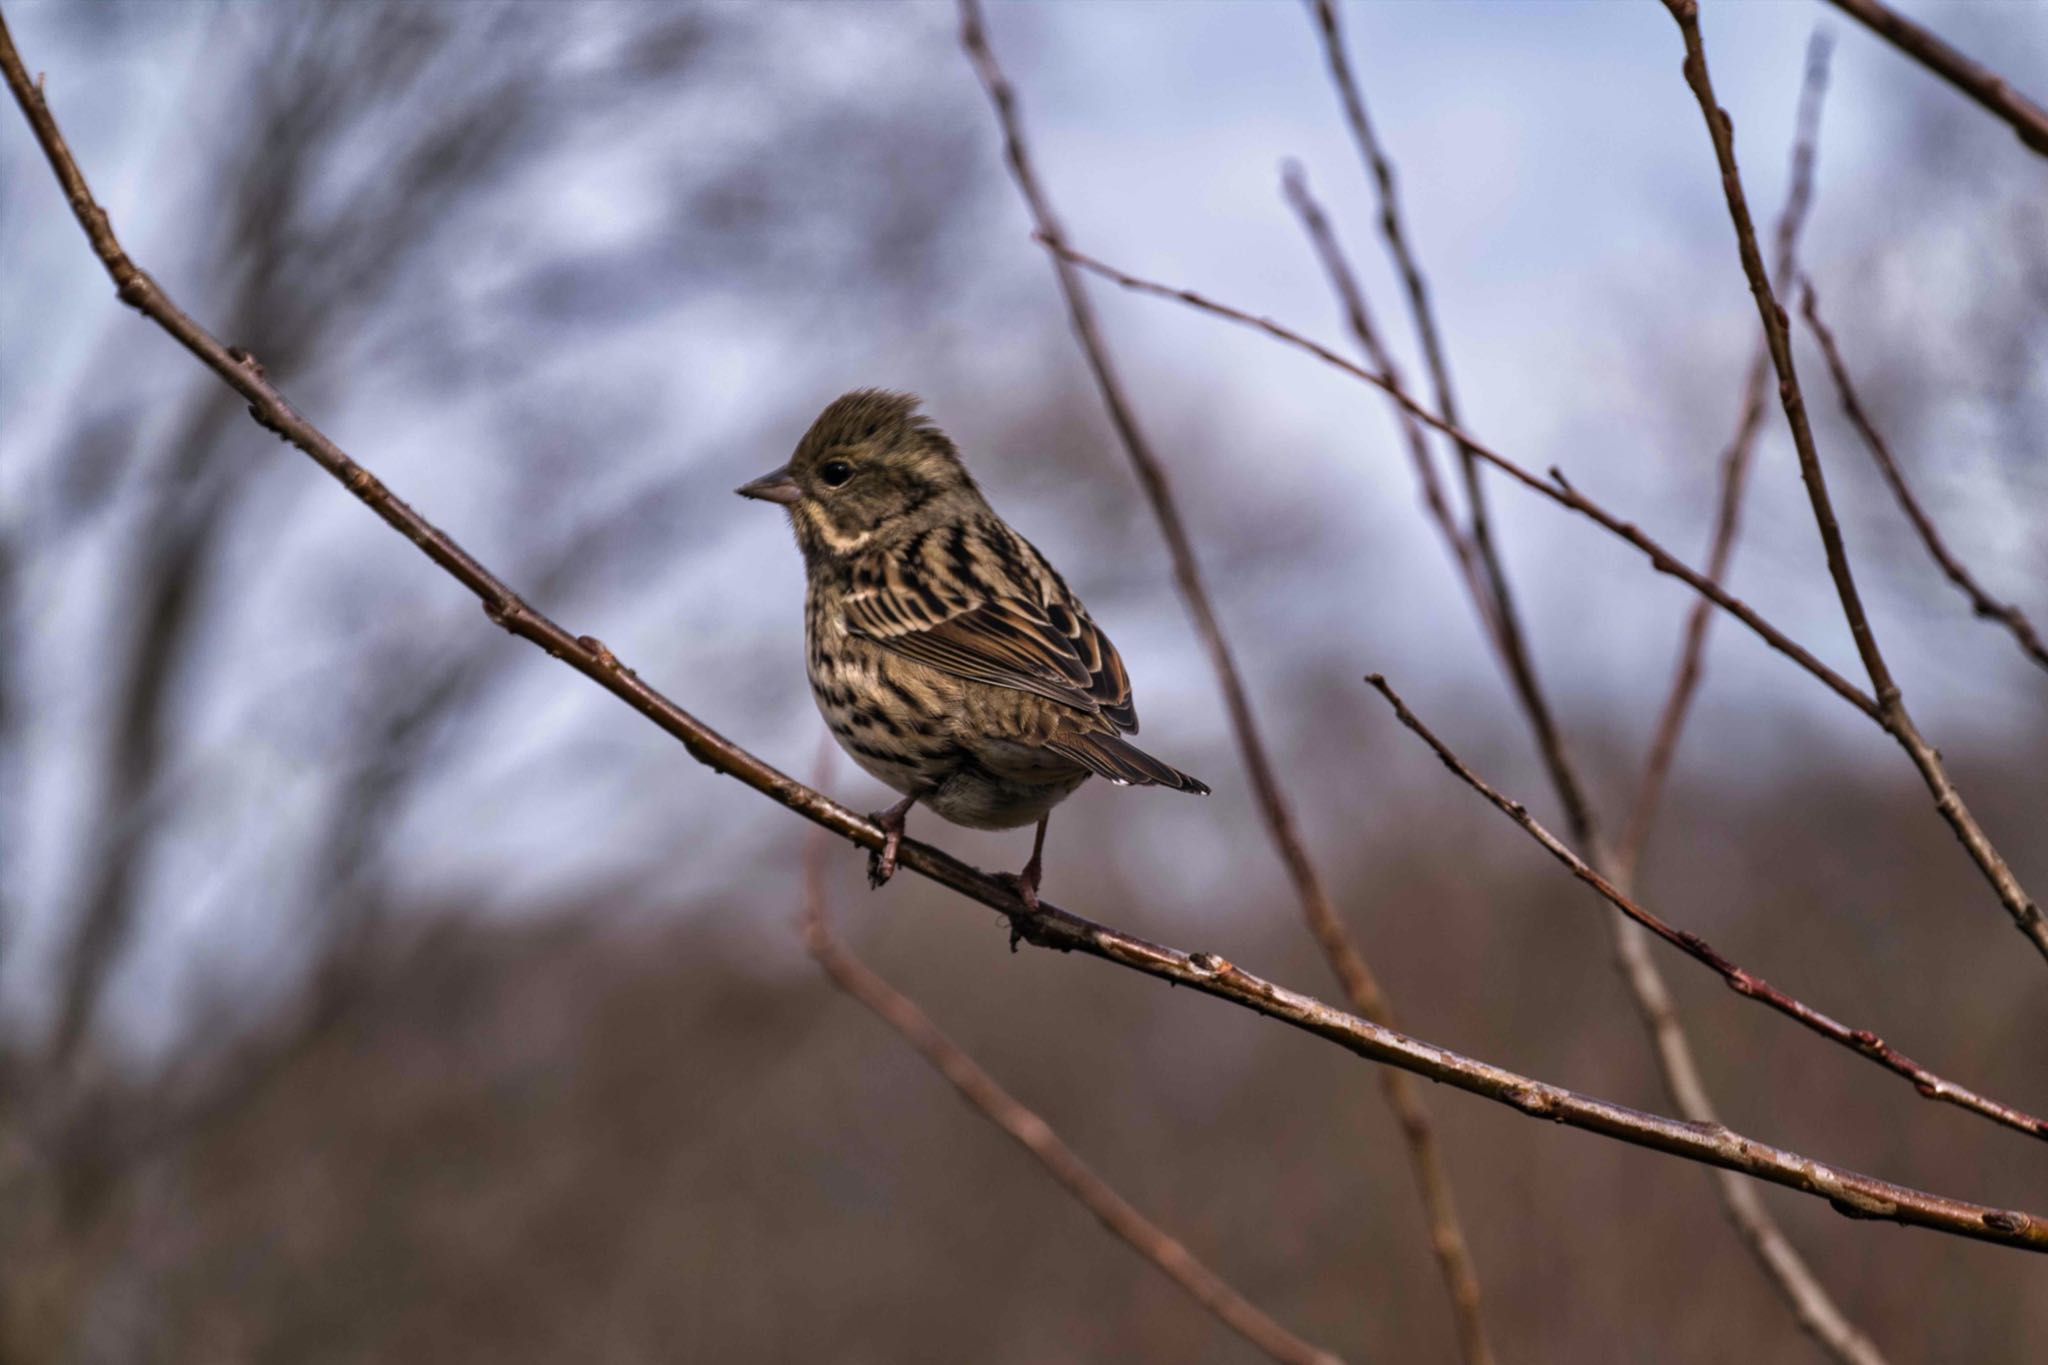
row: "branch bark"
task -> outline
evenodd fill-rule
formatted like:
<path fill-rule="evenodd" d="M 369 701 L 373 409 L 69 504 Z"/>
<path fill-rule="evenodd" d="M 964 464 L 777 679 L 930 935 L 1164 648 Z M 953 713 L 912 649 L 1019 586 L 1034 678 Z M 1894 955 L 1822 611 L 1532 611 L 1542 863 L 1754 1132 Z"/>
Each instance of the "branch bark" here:
<path fill-rule="evenodd" d="M 1216 955 L 1161 946 L 1044 903 L 1036 914 L 1025 908 L 1007 884 L 919 841 L 903 841 L 901 865 L 1006 916 L 1018 942 L 1089 955 L 1233 1004 L 1329 1041 L 1369 1060 L 1385 1063 L 1545 1119 L 1786 1186 L 1826 1201 L 1844 1216 L 1900 1222 L 2023 1250 L 2048 1253 L 2048 1219 L 1902 1186 L 1750 1139 L 1719 1124 L 1696 1124 L 1643 1112 L 1559 1087 L 1408 1037 L 1246 972 Z M 488 618 L 599 684 L 681 743 L 694 758 L 863 849 L 879 849 L 885 835 L 873 821 L 793 779 L 716 732 L 645 682 L 595 638 L 575 635 L 534 608 L 293 409 L 247 352 L 232 351 L 183 312 L 121 249 L 0 19 L 0 67 L 82 226 L 123 300 L 160 327 L 250 403 L 254 419 L 305 454 L 483 603 Z"/>
<path fill-rule="evenodd" d="M 1777 299 L 1759 249 L 1734 152 L 1732 122 L 1714 96 L 1699 24 L 1697 0 L 1662 0 L 1679 28 L 1686 54 L 1682 73 L 1699 106 L 1711 139 L 1743 269 L 1762 321 L 1779 384 L 1779 390 L 1829 569 L 1852 636 L 1876 694 L 1879 721 L 1908 754 L 1934 798 L 1935 807 L 1984 876 L 2020 932 L 2048 959 L 2048 917 L 2020 882 L 1976 820 L 1949 777 L 1939 754 L 1918 731 L 1879 647 L 1854 580 L 1813 437 L 1793 359 L 1788 316 Z"/>
<path fill-rule="evenodd" d="M 1986 67 L 1965 56 L 1930 31 L 1875 0 L 1830 0 L 1834 5 L 1953 86 L 1997 118 L 2009 124 L 2024 145 L 2048 157 L 2048 112 L 2013 88 L 2011 84 Z"/>

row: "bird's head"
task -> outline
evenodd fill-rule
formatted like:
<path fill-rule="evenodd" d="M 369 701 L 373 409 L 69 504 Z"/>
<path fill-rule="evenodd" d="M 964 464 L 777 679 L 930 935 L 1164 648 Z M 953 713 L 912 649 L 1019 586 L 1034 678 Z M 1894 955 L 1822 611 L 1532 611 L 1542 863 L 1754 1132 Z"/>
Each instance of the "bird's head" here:
<path fill-rule="evenodd" d="M 808 560 L 841 558 L 952 521 L 981 504 L 980 494 L 961 463 L 955 446 L 919 409 L 919 400 L 908 394 L 861 389 L 838 398 L 823 411 L 804 436 L 787 464 L 735 490 L 742 496 L 786 505 L 798 540 Z"/>

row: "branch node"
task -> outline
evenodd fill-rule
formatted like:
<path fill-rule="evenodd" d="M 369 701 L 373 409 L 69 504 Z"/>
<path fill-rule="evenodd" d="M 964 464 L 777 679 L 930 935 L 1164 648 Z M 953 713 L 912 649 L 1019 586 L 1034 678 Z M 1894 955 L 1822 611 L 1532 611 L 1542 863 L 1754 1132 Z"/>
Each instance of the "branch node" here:
<path fill-rule="evenodd" d="M 227 350 L 228 357 L 256 379 L 267 379 L 267 373 L 262 363 L 252 352 L 240 346 L 230 346 Z"/>

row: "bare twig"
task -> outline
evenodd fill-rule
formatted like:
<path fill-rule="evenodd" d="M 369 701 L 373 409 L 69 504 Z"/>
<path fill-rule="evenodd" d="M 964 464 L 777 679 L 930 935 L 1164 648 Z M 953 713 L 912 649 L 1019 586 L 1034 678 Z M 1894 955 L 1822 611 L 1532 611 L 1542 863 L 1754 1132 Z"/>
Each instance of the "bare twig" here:
<path fill-rule="evenodd" d="M 1248 973 L 1213 954 L 1182 952 L 1109 928 L 1042 901 L 1036 914 L 1025 907 L 1008 884 L 919 841 L 904 840 L 900 865 L 1005 915 L 1020 943 L 1093 956 L 1234 1004 L 1325 1039 L 1357 1054 L 1493 1100 L 1526 1114 L 1766 1180 L 1825 1200 L 1844 1216 L 1900 1222 L 2024 1250 L 2048 1253 L 2048 1219 L 1901 1186 L 1747 1138 L 1718 1124 L 1702 1125 L 1645 1113 L 1530 1078 L 1400 1034 Z M 644 682 L 595 638 L 577 636 L 532 607 L 443 532 L 405 503 L 293 408 L 247 353 L 234 353 L 183 312 L 121 249 L 0 19 L 0 68 L 121 298 L 163 329 L 251 404 L 253 418 L 307 455 L 484 604 L 488 618 L 596 682 L 681 743 L 695 759 L 864 849 L 880 849 L 885 834 L 875 822 L 790 777 L 728 740 Z"/>
<path fill-rule="evenodd" d="M 1820 317 L 1812 282 L 1802 279 L 1801 310 L 1820 347 L 1839 394 L 1846 415 L 1863 440 L 1884 479 L 1940 569 L 1969 600 L 1974 614 L 2003 624 L 2027 656 L 2043 668 L 2048 668 L 2048 650 L 2019 606 L 1992 598 L 1949 548 L 1925 510 L 1910 488 L 1884 439 L 1859 399 L 1833 334 Z"/>
<path fill-rule="evenodd" d="M 1533 653 L 1519 620 L 1510 583 L 1492 534 L 1477 450 L 1459 433 L 1462 427 L 1446 356 L 1426 284 L 1404 227 L 1394 171 L 1374 132 L 1345 50 L 1336 7 L 1331 0 L 1311 0 L 1311 8 L 1346 120 L 1378 196 L 1381 236 L 1402 283 L 1432 388 L 1435 408 L 1458 452 L 1469 513 L 1469 538 L 1485 576 L 1486 600 L 1474 599 L 1483 621 L 1491 621 L 1497 635 L 1496 646 L 1573 830 L 1589 838 L 1595 825 L 1589 798 L 1565 754 L 1560 728 L 1536 672 Z M 1377 358 L 1373 365 L 1388 381 L 1391 393 L 1400 389 L 1399 376 Z"/>
<path fill-rule="evenodd" d="M 1533 818 L 1524 805 L 1505 796 L 1470 769 L 1411 710 L 1380 674 L 1371 674 L 1366 680 L 1389 701 L 1400 721 L 1427 743 L 1445 767 L 1503 812 L 1569 870 L 1630 919 L 1717 973 L 1732 990 L 1784 1014 L 1821 1036 L 1859 1053 L 1911 1082 L 1923 1096 L 1954 1105 L 2034 1137 L 2048 1140 L 2048 1122 L 1957 1085 L 1913 1062 L 1869 1030 L 1846 1026 L 1777 988 L 1727 958 L 1697 934 L 1675 928 L 1639 904 Z"/>
<path fill-rule="evenodd" d="M 1764 1204 L 1754 1184 L 1723 1170 L 1712 1174 L 1730 1222 L 1765 1270 L 1801 1327 L 1843 1365 L 1886 1365 L 1884 1355 L 1842 1310 Z M 1652 1041 L 1668 1095 L 1683 1116 L 1697 1122 L 1720 1121 L 1671 993 L 1653 959 L 1648 933 L 1615 910 L 1610 916 L 1616 961 Z M 1623 838 L 1607 864 L 1616 885 L 1630 892 L 1655 820 L 1702 671 L 1707 634 L 1715 615 L 1710 602 L 1697 597 L 1688 609 L 1677 666 L 1645 760 L 1644 777 L 1631 804 Z M 1708 573 L 1717 583 L 1725 579 L 1739 527 L 1741 503 L 1765 409 L 1769 354 L 1760 338 L 1745 374 L 1737 428 L 1720 461 L 1720 488 L 1708 559 Z M 1790 186 L 1775 234 L 1773 270 L 1781 280 L 1793 269 L 1798 236 L 1810 205 L 1820 117 L 1832 41 L 1818 27 L 1810 38 L 1791 161 Z"/>
<path fill-rule="evenodd" d="M 823 827 L 814 827 L 805 842 L 802 932 L 806 948 L 832 982 L 890 1026 L 979 1112 L 1018 1143 L 1088 1212 L 1209 1312 L 1273 1360 L 1304 1365 L 1335 1365 L 1338 1357 L 1296 1337 L 1237 1292 L 1179 1241 L 1146 1217 L 1078 1156 L 1042 1117 L 1011 1095 L 910 1000 L 861 961 L 835 936 L 828 921 L 822 862 L 829 838 Z"/>
<path fill-rule="evenodd" d="M 1653 827 L 1681 735 L 1700 681 L 1705 645 L 1712 618 L 1709 602 L 1698 600 L 1689 607 L 1674 677 L 1653 732 L 1642 778 L 1614 862 L 1615 881 L 1629 888 Z M 1765 408 L 1770 359 L 1767 346 L 1760 338 L 1744 375 L 1737 427 L 1720 460 L 1720 485 L 1705 572 L 1716 583 L 1726 580 L 1740 526 L 1741 506 Z M 1773 278 L 1788 281 L 1795 267 L 1797 241 L 1811 204 L 1814 163 L 1832 39 L 1818 28 L 1809 41 L 1790 172 L 1790 187 L 1774 233 Z"/>
<path fill-rule="evenodd" d="M 1731 1220 L 1802 1327 L 1844 1365 L 1883 1365 L 1883 1357 L 1842 1312 L 1763 1205 L 1752 1185 L 1729 1172 L 1715 1172 L 1716 1184 Z M 1646 935 L 1617 910 L 1608 915 L 1618 965 L 1648 1031 L 1667 1089 L 1688 1119 L 1709 1123 L 1716 1118 L 1666 982 L 1650 953 Z M 1391 166 L 1372 133 L 1337 30 L 1334 11 L 1318 0 L 1316 7 L 1332 74 L 1381 198 L 1382 232 L 1409 287 L 1409 297 L 1424 348 L 1442 362 L 1443 348 L 1401 221 Z M 1603 846 L 1592 823 L 1592 809 L 1530 669 L 1518 673 L 1497 641 L 1510 683 L 1532 724 L 1542 757 L 1576 839 L 1599 862 Z M 1340 247 L 1303 187 L 1296 184 L 1296 204 L 1368 359 L 1398 391 L 1400 376 L 1370 330 L 1369 317 Z M 1786 258 L 1810 189 L 1813 124 L 1825 71 L 1825 41 L 1816 34 L 1802 98 L 1801 137 L 1795 141 L 1793 189 L 1779 237 L 1780 254 Z M 1761 416 L 1768 358 L 1759 347 L 1746 395 L 1744 432 L 1724 462 L 1723 529 L 1732 538 L 1734 501 Z M 1624 847 L 1608 861 L 1623 887 L 1638 855 L 1627 846 L 1645 836 L 1648 825 L 1632 818 Z M 1492 603 L 1479 581 L 1468 576 L 1467 589 L 1483 624 L 1493 621 Z M 1675 720 L 1652 755 L 1652 772 L 1666 771 L 1676 740 Z M 1699 597 L 1692 606 L 1690 639 L 1702 639 L 1712 603 Z M 1723 575 L 1726 554 L 1717 554 L 1708 575 L 1718 583 Z M 1397 401 L 1410 432 L 1419 434 L 1420 421 Z M 1449 390 L 1447 380 L 1439 389 L 1440 407 Z M 1518 634 L 1520 624 L 1508 617 L 1508 630 Z M 1472 452 L 1461 444 L 1469 472 Z M 1667 720 L 1683 708 L 1667 707 Z M 1638 815 L 1650 808 L 1639 800 Z"/>
<path fill-rule="evenodd" d="M 1836 7 L 1854 17 L 1909 57 L 1922 64 L 1998 118 L 2010 124 L 2022 142 L 2036 152 L 2048 157 L 2048 111 L 2019 93 L 2005 79 L 1962 54 L 1928 30 L 1875 0 L 1830 0 Z"/>
<path fill-rule="evenodd" d="M 1657 571 L 1679 579 L 1735 617 L 1867 716 L 1879 719 L 1877 702 L 1706 576 L 1693 569 L 1639 529 L 1583 495 L 1554 468 L 1548 481 L 1447 423 L 1384 378 L 1284 325 L 1193 293 L 1131 275 L 1068 246 L 1042 237 L 1052 249 L 1079 267 L 1131 290 L 1176 302 L 1262 332 L 1382 390 L 1424 424 L 1452 436 L 1473 450 L 1476 456 L 1547 499 L 1587 517 L 1643 552 Z"/>
<path fill-rule="evenodd" d="M 961 0 L 961 41 L 997 114 L 1010 171 L 1046 245 L 1076 336 L 1168 547 L 1177 586 L 1214 668 L 1238 746 L 1271 840 L 1287 871 L 1309 929 L 1354 1009 L 1376 1023 L 1394 1026 L 1393 1008 L 1363 955 L 1346 930 L 1298 833 L 1288 798 L 1270 759 L 1237 664 L 1201 577 L 1196 554 L 1163 468 L 1141 431 L 1109 357 L 1082 282 L 1062 248 L 1063 234 L 1028 154 L 1014 92 L 989 45 L 977 0 Z M 1491 1365 L 1493 1357 L 1480 1314 L 1480 1286 L 1458 1218 L 1453 1193 L 1429 1112 L 1413 1083 L 1388 1072 L 1382 1089 L 1403 1133 L 1430 1227 L 1430 1242 L 1450 1297 L 1461 1349 L 1467 1365 Z"/>
<path fill-rule="evenodd" d="M 1732 123 L 1715 99 L 1700 32 L 1697 0 L 1662 0 L 1678 25 L 1686 52 L 1683 74 L 1699 105 L 1713 145 L 1743 267 L 1767 337 L 1784 407 L 1827 561 L 1852 636 L 1876 694 L 1881 724 L 1907 752 L 1934 798 L 1936 808 L 1976 864 L 2023 935 L 2048 959 L 2048 918 L 2018 880 L 1976 820 L 1949 777 L 1937 751 L 1919 734 L 1880 650 L 1853 577 L 1816 448 L 1794 364 L 1788 317 L 1775 295 L 1760 253 L 1734 153 Z"/>
<path fill-rule="evenodd" d="M 1380 336 L 1364 296 L 1323 209 L 1310 192 L 1303 168 L 1291 161 L 1283 167 L 1283 193 L 1303 225 L 1337 295 L 1349 329 L 1369 363 L 1395 387 L 1402 386 L 1399 369 Z M 1489 645 L 1498 651 L 1502 647 L 1493 602 L 1472 540 L 1460 529 L 1444 494 L 1423 426 L 1413 413 L 1397 402 L 1390 404 L 1405 440 L 1424 507 L 1451 554 L 1462 581 L 1477 610 Z"/>

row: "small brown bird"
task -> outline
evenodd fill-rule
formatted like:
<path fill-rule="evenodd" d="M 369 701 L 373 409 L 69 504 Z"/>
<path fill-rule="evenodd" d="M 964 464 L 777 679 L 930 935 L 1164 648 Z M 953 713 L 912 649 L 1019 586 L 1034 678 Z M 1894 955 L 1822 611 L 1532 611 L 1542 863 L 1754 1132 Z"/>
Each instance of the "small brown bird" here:
<path fill-rule="evenodd" d="M 1055 570 L 990 508 L 949 440 L 908 395 L 863 389 L 838 398 L 817 418 L 786 465 L 735 490 L 741 495 L 786 506 L 807 570 L 806 630 L 808 671 L 815 699 L 833 736 L 859 765 L 905 798 L 875 818 L 887 832 L 885 847 L 870 857 L 870 883 L 878 887 L 893 874 L 909 807 L 920 801 L 951 822 L 984 830 L 1037 824 L 1031 858 L 1021 873 L 1007 877 L 1027 905 L 1036 908 L 1048 814 L 1092 774 L 1122 785 L 1156 785 L 1206 795 L 1206 785 L 1134 747 L 1120 736 L 1138 731 L 1129 678 L 1114 648 Z"/>

